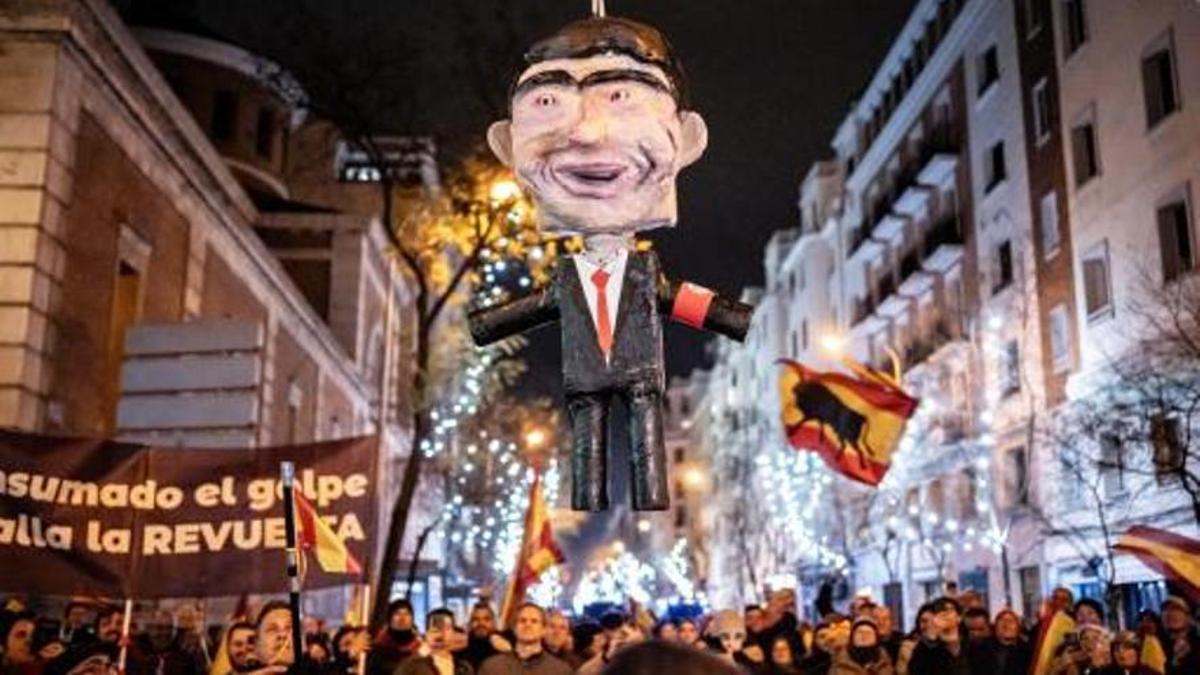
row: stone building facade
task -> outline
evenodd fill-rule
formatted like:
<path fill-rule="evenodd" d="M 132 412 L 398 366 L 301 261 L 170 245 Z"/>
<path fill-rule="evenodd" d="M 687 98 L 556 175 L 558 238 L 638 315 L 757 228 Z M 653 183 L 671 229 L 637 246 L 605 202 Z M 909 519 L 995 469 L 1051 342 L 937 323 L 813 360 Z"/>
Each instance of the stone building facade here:
<path fill-rule="evenodd" d="M 157 26 L 132 29 L 104 0 L 9 2 L 0 18 L 0 426 L 47 433 L 119 437 L 167 444 L 241 446 L 295 443 L 374 433 L 383 436 L 381 515 L 396 487 L 393 480 L 409 449 L 406 328 L 411 321 L 410 290 L 385 256 L 386 236 L 370 201 L 372 184 L 339 182 L 331 127 L 310 118 L 260 78 L 279 69 L 253 53 L 215 38 Z M 312 138 L 332 138 L 323 180 L 291 181 L 291 146 Z M 419 189 L 437 189 L 430 147 L 420 161 Z"/>

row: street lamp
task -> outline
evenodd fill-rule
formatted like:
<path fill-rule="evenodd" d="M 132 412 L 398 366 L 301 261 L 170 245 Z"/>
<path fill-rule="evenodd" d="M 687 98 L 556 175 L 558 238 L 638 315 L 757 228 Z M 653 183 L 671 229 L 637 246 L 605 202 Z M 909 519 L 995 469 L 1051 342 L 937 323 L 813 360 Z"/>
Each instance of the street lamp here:
<path fill-rule="evenodd" d="M 692 466 L 685 470 L 682 477 L 685 487 L 691 490 L 699 489 L 703 484 L 705 479 L 704 472 L 697 467 Z"/>
<path fill-rule="evenodd" d="M 540 450 L 546 445 L 547 435 L 543 429 L 535 427 L 527 431 L 524 438 L 527 449 L 532 452 L 536 452 Z"/>

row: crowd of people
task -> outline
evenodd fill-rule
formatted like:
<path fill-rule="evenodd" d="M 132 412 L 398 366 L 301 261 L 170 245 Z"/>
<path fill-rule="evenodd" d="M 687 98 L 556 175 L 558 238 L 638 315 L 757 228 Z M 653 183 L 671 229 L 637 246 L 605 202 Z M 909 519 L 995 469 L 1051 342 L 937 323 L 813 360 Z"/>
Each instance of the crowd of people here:
<path fill-rule="evenodd" d="M 797 619 L 794 592 L 775 592 L 766 604 L 746 606 L 743 611 L 722 610 L 703 617 L 657 621 L 647 610 L 607 611 L 595 620 L 528 603 L 519 607 L 511 626 L 502 631 L 493 608 L 484 602 L 473 607 L 463 627 L 448 609 L 436 609 L 426 614 L 422 632 L 410 603 L 398 599 L 388 606 L 388 623 L 373 636 L 363 628 L 345 624 L 334 631 L 312 616 L 304 619 L 301 659 L 294 658 L 292 613 L 286 603 L 272 600 L 261 607 L 251 621 L 237 618 L 224 627 L 205 627 L 197 611 L 146 611 L 129 639 L 123 639 L 125 620 L 121 607 L 70 602 L 60 618 L 39 617 L 11 601 L 0 614 L 0 661 L 4 675 L 102 675 L 120 670 L 131 675 L 557 675 L 708 673 L 771 675 L 1027 675 L 1038 651 L 1038 637 L 1057 611 L 1071 617 L 1074 626 L 1048 655 L 1047 675 L 1149 675 L 1154 671 L 1142 660 L 1160 654 L 1166 675 L 1200 675 L 1200 636 L 1188 601 L 1171 595 L 1157 612 L 1144 610 L 1131 630 L 1112 631 L 1103 604 L 1089 598 L 1075 600 L 1068 589 L 1058 588 L 1046 602 L 1040 620 L 1030 625 L 1010 609 L 989 615 L 981 596 L 972 592 L 939 598 L 919 608 L 913 631 L 899 632 L 889 607 L 856 597 L 842 613 L 827 611 L 815 625 Z"/>

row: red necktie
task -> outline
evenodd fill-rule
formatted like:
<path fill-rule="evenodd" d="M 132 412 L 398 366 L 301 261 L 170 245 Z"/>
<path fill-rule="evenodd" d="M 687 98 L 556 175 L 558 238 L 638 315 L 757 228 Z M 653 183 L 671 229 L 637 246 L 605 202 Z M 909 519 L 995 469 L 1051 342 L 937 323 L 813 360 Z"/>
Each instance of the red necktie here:
<path fill-rule="evenodd" d="M 606 359 L 610 356 L 613 339 L 608 310 L 608 304 L 606 292 L 606 286 L 611 274 L 602 269 L 598 269 L 591 277 L 591 281 L 595 285 L 597 293 L 596 308 L 596 320 L 598 344 Z"/>

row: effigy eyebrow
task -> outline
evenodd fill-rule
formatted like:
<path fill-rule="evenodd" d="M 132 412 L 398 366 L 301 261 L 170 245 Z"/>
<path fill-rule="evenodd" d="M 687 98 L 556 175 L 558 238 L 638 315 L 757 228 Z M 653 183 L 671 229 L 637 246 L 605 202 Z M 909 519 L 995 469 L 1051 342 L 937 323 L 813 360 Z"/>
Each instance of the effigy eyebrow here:
<path fill-rule="evenodd" d="M 576 80 L 568 71 L 556 69 L 537 73 L 520 82 L 514 89 L 510 100 L 515 100 L 529 91 L 542 86 L 567 86 L 581 89 L 611 82 L 634 82 L 645 85 L 675 97 L 675 92 L 671 87 L 653 74 L 638 69 L 611 69 L 596 71 L 586 76 L 581 80 Z"/>
<path fill-rule="evenodd" d="M 518 83 L 514 88 L 510 99 L 514 100 L 531 90 L 543 86 L 557 86 L 578 87 L 580 83 L 566 70 L 555 69 L 536 73 Z"/>
<path fill-rule="evenodd" d="M 642 70 L 624 68 L 622 69 L 610 69 L 597 71 L 586 76 L 578 85 L 582 88 L 612 82 L 630 81 L 646 85 L 673 96 L 675 92 L 661 78 Z"/>

